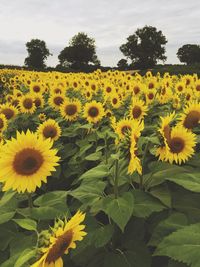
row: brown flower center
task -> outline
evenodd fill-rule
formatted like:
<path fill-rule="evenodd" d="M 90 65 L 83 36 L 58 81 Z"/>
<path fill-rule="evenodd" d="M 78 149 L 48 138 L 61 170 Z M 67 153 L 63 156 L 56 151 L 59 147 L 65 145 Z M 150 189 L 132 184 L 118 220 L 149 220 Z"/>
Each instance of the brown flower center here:
<path fill-rule="evenodd" d="M 56 106 L 60 106 L 63 102 L 63 98 L 61 96 L 57 96 L 53 98 L 55 99 L 53 101 Z"/>
<path fill-rule="evenodd" d="M 133 90 L 136 96 L 140 91 L 140 88 L 137 86 L 136 85 L 133 89 Z"/>
<path fill-rule="evenodd" d="M 171 139 L 169 145 L 170 149 L 172 153 L 179 153 L 184 149 L 185 145 L 185 144 L 184 140 L 179 137 L 175 137 Z"/>
<path fill-rule="evenodd" d="M 178 88 L 177 88 L 180 93 L 183 89 L 183 87 L 182 86 L 178 86 Z"/>
<path fill-rule="evenodd" d="M 112 91 L 111 87 L 107 87 L 106 90 L 107 93 L 110 93 Z"/>
<path fill-rule="evenodd" d="M 200 112 L 196 111 L 191 111 L 185 118 L 184 122 L 183 124 L 185 128 L 191 129 L 198 126 L 198 125 L 200 118 Z"/>
<path fill-rule="evenodd" d="M 118 101 L 117 98 L 113 98 L 112 101 L 114 105 L 117 104 Z"/>
<path fill-rule="evenodd" d="M 32 148 L 25 148 L 16 154 L 14 158 L 13 165 L 14 170 L 20 175 L 24 176 L 31 175 L 37 172 L 43 163 L 44 161 L 42 154 L 39 151 Z"/>
<path fill-rule="evenodd" d="M 153 83 L 149 83 L 148 87 L 149 89 L 153 89 L 154 88 L 154 84 Z"/>
<path fill-rule="evenodd" d="M 138 119 L 142 113 L 142 111 L 140 107 L 138 106 L 134 106 L 132 110 L 132 115 L 134 119 Z"/>
<path fill-rule="evenodd" d="M 92 84 L 91 88 L 94 92 L 96 90 L 96 86 L 93 84 Z"/>
<path fill-rule="evenodd" d="M 3 113 L 6 117 L 8 120 L 12 118 L 15 114 L 13 110 L 9 108 L 6 108 L 2 110 L 1 113 Z"/>
<path fill-rule="evenodd" d="M 97 117 L 99 115 L 99 111 L 97 107 L 91 107 L 88 112 L 88 115 L 91 117 Z"/>
<path fill-rule="evenodd" d="M 151 101 L 154 97 L 154 94 L 153 93 L 149 93 L 151 94 L 148 94 L 148 97 Z"/>
<path fill-rule="evenodd" d="M 40 87 L 37 85 L 33 87 L 33 91 L 37 93 L 40 92 Z"/>
<path fill-rule="evenodd" d="M 23 102 L 23 104 L 24 108 L 29 110 L 30 109 L 32 108 L 33 104 L 33 102 L 31 98 L 26 98 Z"/>
<path fill-rule="evenodd" d="M 73 104 L 70 104 L 65 107 L 65 111 L 66 115 L 71 116 L 75 115 L 77 112 L 77 106 Z"/>
<path fill-rule="evenodd" d="M 57 88 L 53 91 L 57 94 L 62 93 L 61 89 Z"/>
<path fill-rule="evenodd" d="M 121 128 L 121 132 L 124 136 L 127 132 L 128 133 L 129 130 L 130 132 L 131 128 L 129 125 L 125 125 Z"/>
<path fill-rule="evenodd" d="M 18 106 L 19 102 L 19 101 L 20 100 L 16 99 L 12 101 L 12 105 L 16 107 Z"/>
<path fill-rule="evenodd" d="M 42 103 L 40 98 L 36 98 L 34 102 L 36 107 L 40 107 Z"/>
<path fill-rule="evenodd" d="M 57 238 L 56 242 L 51 248 L 49 251 L 48 256 L 47 254 L 46 262 L 49 264 L 56 261 L 58 258 L 62 257 L 65 252 L 69 246 L 72 240 L 73 236 L 73 232 L 74 231 L 70 230 L 65 233 Z"/>
<path fill-rule="evenodd" d="M 57 135 L 57 131 L 56 127 L 53 126 L 53 125 L 50 125 L 46 126 L 43 130 L 43 134 L 45 138 L 53 138 Z"/>
<path fill-rule="evenodd" d="M 200 91 L 200 85 L 197 85 L 196 87 L 196 91 Z"/>
<path fill-rule="evenodd" d="M 0 118 L 0 128 L 1 130 L 4 126 L 4 122 L 2 118 Z"/>

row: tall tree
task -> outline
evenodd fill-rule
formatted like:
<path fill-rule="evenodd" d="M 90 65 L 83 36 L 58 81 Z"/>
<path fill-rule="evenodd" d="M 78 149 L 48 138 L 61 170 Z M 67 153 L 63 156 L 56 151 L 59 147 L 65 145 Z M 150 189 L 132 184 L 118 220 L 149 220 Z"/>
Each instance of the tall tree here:
<path fill-rule="evenodd" d="M 129 66 L 128 65 L 128 61 L 125 59 L 120 59 L 117 64 L 119 70 L 127 70 Z"/>
<path fill-rule="evenodd" d="M 121 51 L 126 57 L 132 61 L 132 63 L 135 67 L 143 69 L 144 68 L 149 68 L 155 66 L 158 60 L 166 61 L 165 50 L 165 46 L 167 42 L 167 38 L 163 35 L 162 31 L 158 31 L 157 28 L 150 26 L 146 26 L 144 27 L 136 30 L 135 34 L 129 36 L 126 43 L 121 45 L 120 48 Z"/>
<path fill-rule="evenodd" d="M 91 63 L 95 65 L 100 65 L 100 62 L 97 57 L 96 53 L 96 49 L 95 40 L 92 38 L 88 37 L 88 35 L 82 32 L 79 32 L 78 34 L 73 37 L 69 43 L 69 46 L 65 47 L 60 53 L 58 57 L 61 66 L 69 67 L 78 70 L 83 70 Z"/>
<path fill-rule="evenodd" d="M 200 45 L 192 44 L 187 44 L 185 45 L 184 45 L 178 49 L 177 56 L 181 63 L 182 62 L 187 64 L 191 64 L 200 63 Z"/>
<path fill-rule="evenodd" d="M 46 67 L 45 63 L 44 63 L 47 58 L 47 57 L 51 55 L 48 48 L 46 47 L 46 43 L 42 40 L 36 39 L 32 39 L 32 40 L 26 43 L 27 53 L 28 51 L 28 56 L 25 60 L 25 62 L 24 62 L 27 67 L 34 69 L 42 69 Z"/>

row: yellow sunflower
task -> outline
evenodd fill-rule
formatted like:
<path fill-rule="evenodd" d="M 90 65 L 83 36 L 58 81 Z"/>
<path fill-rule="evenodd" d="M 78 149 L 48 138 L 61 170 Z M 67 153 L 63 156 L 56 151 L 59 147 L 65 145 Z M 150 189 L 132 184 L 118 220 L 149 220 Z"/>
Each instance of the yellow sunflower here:
<path fill-rule="evenodd" d="M 165 144 L 167 144 L 169 141 L 171 137 L 171 124 L 174 122 L 175 118 L 175 112 L 173 112 L 164 117 L 160 117 L 161 121 L 161 124 L 159 130 L 160 134 L 163 136 Z"/>
<path fill-rule="evenodd" d="M 126 135 L 127 134 L 131 133 L 132 127 L 133 129 L 133 124 L 134 124 L 133 120 L 126 118 L 125 119 L 121 119 L 120 121 L 115 123 L 114 121 L 114 124 L 116 125 L 113 125 L 116 133 L 117 133 L 117 134 L 119 138 L 119 139 L 123 139 Z"/>
<path fill-rule="evenodd" d="M 172 128 L 170 140 L 169 139 L 168 144 L 169 150 L 168 148 L 166 152 L 167 152 L 164 160 L 168 161 L 172 164 L 174 161 L 179 164 L 188 160 L 194 153 L 194 148 L 196 144 L 196 137 L 193 133 L 188 131 L 187 129 L 182 126 L 177 126 Z"/>
<path fill-rule="evenodd" d="M 40 94 L 44 92 L 44 88 L 42 84 L 37 82 L 32 82 L 30 86 L 30 92 Z"/>
<path fill-rule="evenodd" d="M 56 121 L 52 119 L 48 119 L 48 120 L 39 125 L 38 130 L 37 128 L 37 133 L 43 137 L 45 139 L 49 138 L 53 141 L 57 141 L 61 134 L 61 129 Z"/>
<path fill-rule="evenodd" d="M 63 267 L 63 263 L 62 256 L 69 253 L 69 249 L 73 249 L 76 248 L 76 241 L 82 241 L 84 237 L 87 233 L 83 230 L 85 229 L 85 225 L 80 223 L 84 222 L 85 216 L 85 214 L 79 211 L 67 222 L 66 220 L 60 220 L 56 222 L 54 228 L 51 228 L 51 232 L 48 246 L 43 247 L 41 250 L 42 254 L 43 254 L 39 260 L 32 265 L 30 266 L 33 267 Z"/>
<path fill-rule="evenodd" d="M 131 143 L 130 152 L 131 156 L 128 167 L 128 173 L 131 174 L 135 171 L 137 171 L 141 176 L 142 174 L 142 167 L 140 159 L 138 158 L 136 154 L 137 152 L 137 147 L 135 139 L 132 139 Z"/>
<path fill-rule="evenodd" d="M 194 129 L 192 128 L 197 127 L 200 121 L 200 103 L 195 102 L 191 102 L 183 109 L 183 113 L 181 114 L 180 121 L 183 126 L 188 129 Z"/>
<path fill-rule="evenodd" d="M 0 133 L 7 129 L 8 123 L 5 115 L 4 114 L 0 114 Z"/>
<path fill-rule="evenodd" d="M 44 121 L 46 120 L 46 115 L 44 113 L 40 113 L 38 116 L 38 119 L 43 122 Z"/>
<path fill-rule="evenodd" d="M 36 108 L 34 101 L 34 97 L 30 94 L 26 94 L 28 95 L 23 95 L 20 99 L 19 104 L 20 110 L 22 113 L 26 113 L 33 114 L 35 112 Z"/>
<path fill-rule="evenodd" d="M 52 171 L 55 171 L 55 166 L 58 166 L 59 157 L 56 156 L 57 150 L 51 148 L 53 143 L 49 139 L 45 140 L 40 136 L 35 133 L 28 131 L 26 133 L 22 132 L 22 133 L 17 132 L 17 136 L 16 139 L 7 140 L 6 144 L 2 147 L 5 148 L 0 153 L 0 181 L 4 183 L 3 191 L 6 191 L 10 189 L 16 190 L 19 192 L 26 192 L 24 191 L 33 192 L 36 190 L 36 187 L 41 187 L 41 182 L 47 182 L 47 176 L 50 176 Z"/>
<path fill-rule="evenodd" d="M 129 113 L 131 118 L 136 120 L 140 120 L 144 118 L 144 117 L 147 113 L 148 108 L 147 107 L 144 102 L 145 101 L 140 100 L 135 98 L 134 100 L 133 98 L 132 105 L 130 107 L 130 113 Z"/>
<path fill-rule="evenodd" d="M 61 106 L 64 102 L 65 100 L 65 96 L 61 94 L 53 94 L 49 97 L 48 101 L 50 106 L 55 109 L 58 110 L 59 110 Z"/>
<path fill-rule="evenodd" d="M 78 100 L 74 100 L 66 99 L 64 103 L 62 104 L 60 108 L 60 112 L 63 118 L 64 118 L 69 121 L 73 121 L 77 119 L 78 116 L 81 111 L 82 105 L 81 107 L 81 102 Z"/>
<path fill-rule="evenodd" d="M 112 94 L 112 96 L 110 97 L 110 101 L 113 108 L 116 109 L 120 107 L 121 105 L 121 101 L 119 95 L 116 93 Z"/>
<path fill-rule="evenodd" d="M 18 113 L 18 109 L 15 107 L 7 103 L 5 104 L 0 105 L 0 113 L 5 115 L 6 119 L 9 120 L 15 117 Z"/>
<path fill-rule="evenodd" d="M 94 100 L 90 102 L 85 104 L 83 113 L 83 117 L 86 118 L 89 123 L 96 123 L 98 122 L 104 117 L 105 113 L 102 103 L 98 102 Z"/>
<path fill-rule="evenodd" d="M 40 94 L 36 94 L 32 95 L 34 96 L 34 103 L 37 109 L 38 108 L 43 108 L 44 106 L 44 100 L 42 95 Z"/>

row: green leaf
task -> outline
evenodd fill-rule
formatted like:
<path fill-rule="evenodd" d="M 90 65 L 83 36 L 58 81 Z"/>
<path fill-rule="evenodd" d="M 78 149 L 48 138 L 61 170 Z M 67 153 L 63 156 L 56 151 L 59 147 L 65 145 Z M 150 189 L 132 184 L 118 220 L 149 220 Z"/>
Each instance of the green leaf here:
<path fill-rule="evenodd" d="M 157 198 L 165 205 L 169 207 L 171 207 L 171 194 L 169 189 L 167 185 L 168 184 L 163 184 L 159 185 L 155 187 L 154 187 L 150 190 L 150 194 Z"/>
<path fill-rule="evenodd" d="M 39 206 L 51 206 L 57 204 L 55 203 L 63 202 L 67 199 L 66 198 L 68 192 L 66 191 L 52 191 L 54 192 L 49 192 L 39 197 L 34 201 L 34 205 Z"/>
<path fill-rule="evenodd" d="M 12 211 L 10 212 L 6 212 L 0 215 L 0 224 L 2 224 L 10 220 L 14 217 L 15 213 L 16 212 Z"/>
<path fill-rule="evenodd" d="M 14 223 L 15 222 L 21 227 L 27 230 L 32 231 L 36 231 L 37 225 L 37 224 L 34 220 L 28 219 L 13 219 Z"/>
<path fill-rule="evenodd" d="M 34 249 L 25 249 L 20 255 L 17 259 L 17 260 L 14 265 L 14 267 L 20 267 L 24 265 L 26 263 L 32 258 L 35 256 L 36 252 Z"/>
<path fill-rule="evenodd" d="M 134 202 L 134 198 L 132 194 L 129 192 L 127 193 L 125 193 L 120 197 L 114 199 L 108 197 L 104 199 L 103 204 L 103 209 L 107 215 L 111 217 L 115 223 L 119 226 L 123 232 L 126 225 L 133 213 Z"/>
<path fill-rule="evenodd" d="M 171 177 L 167 177 L 164 179 L 171 181 L 184 187 L 184 188 L 194 192 L 200 192 L 200 172 L 194 173 L 196 172 L 191 172 L 193 173 L 183 173 L 174 175 Z"/>
<path fill-rule="evenodd" d="M 114 232 L 114 228 L 113 225 L 109 225 L 111 224 L 104 226 L 103 226 L 97 229 L 94 233 L 92 240 L 93 243 L 96 248 L 102 247 L 106 245 L 110 240 L 111 239 Z"/>
<path fill-rule="evenodd" d="M 97 152 L 93 153 L 85 157 L 86 160 L 91 161 L 96 161 L 101 159 L 102 155 L 102 153 L 100 152 Z"/>
<path fill-rule="evenodd" d="M 134 190 L 132 191 L 135 199 L 134 211 L 133 212 L 134 216 L 143 218 L 147 217 L 153 213 L 153 212 L 157 212 L 162 211 L 165 207 L 160 201 L 153 197 L 148 193 L 138 190 Z"/>
<path fill-rule="evenodd" d="M 182 228 L 188 224 L 188 220 L 186 216 L 185 215 L 181 213 L 176 212 L 174 213 L 173 213 L 166 219 L 160 222 L 155 228 L 151 237 L 150 242 L 149 240 L 149 245 L 153 246 L 157 246 L 162 240 L 164 237 L 168 235 L 177 230 Z"/>
<path fill-rule="evenodd" d="M 7 191 L 7 193 L 6 191 L 0 201 L 0 207 L 4 206 L 6 204 L 13 198 L 16 193 L 16 192 L 11 191 Z"/>
<path fill-rule="evenodd" d="M 175 232 L 163 239 L 163 240 L 159 245 L 155 253 L 156 256 L 167 256 L 173 259 L 187 264 L 192 267 L 199 267 L 200 265 L 200 259 L 199 255 L 200 247 L 200 223 L 199 223 L 188 226 L 187 226 Z"/>
<path fill-rule="evenodd" d="M 97 179 L 107 177 L 110 173 L 110 172 L 107 165 L 102 164 L 100 165 L 99 165 L 87 171 L 78 178 L 80 179 Z"/>

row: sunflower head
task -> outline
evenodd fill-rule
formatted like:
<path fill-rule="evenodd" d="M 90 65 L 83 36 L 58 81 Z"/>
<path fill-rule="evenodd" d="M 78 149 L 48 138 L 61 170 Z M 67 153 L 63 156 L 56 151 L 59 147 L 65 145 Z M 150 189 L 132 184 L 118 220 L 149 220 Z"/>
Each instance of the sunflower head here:
<path fill-rule="evenodd" d="M 5 104 L 0 105 L 0 113 L 5 115 L 6 119 L 9 120 L 15 117 L 18 113 L 18 109 L 12 105 L 11 105 L 7 103 Z"/>
<path fill-rule="evenodd" d="M 59 138 L 61 134 L 61 130 L 58 124 L 55 120 L 51 119 L 48 119 L 39 126 L 37 130 L 37 133 L 43 137 L 45 139 L 49 138 L 53 141 L 55 141 Z"/>
<path fill-rule="evenodd" d="M 20 98 L 20 100 L 19 104 L 20 110 L 22 113 L 26 113 L 33 114 L 35 112 L 36 108 L 34 101 L 34 98 L 32 94 L 28 94 L 23 96 Z"/>
<path fill-rule="evenodd" d="M 81 111 L 81 102 L 78 100 L 65 100 L 65 102 L 61 105 L 60 110 L 60 114 L 61 112 L 62 117 L 69 121 L 73 121 L 77 119 L 78 116 Z"/>
<path fill-rule="evenodd" d="M 88 122 L 92 123 L 96 123 L 98 122 L 104 117 L 105 113 L 102 103 L 98 102 L 94 100 L 90 102 L 85 104 L 84 109 L 83 115 L 85 119 L 86 118 Z"/>

